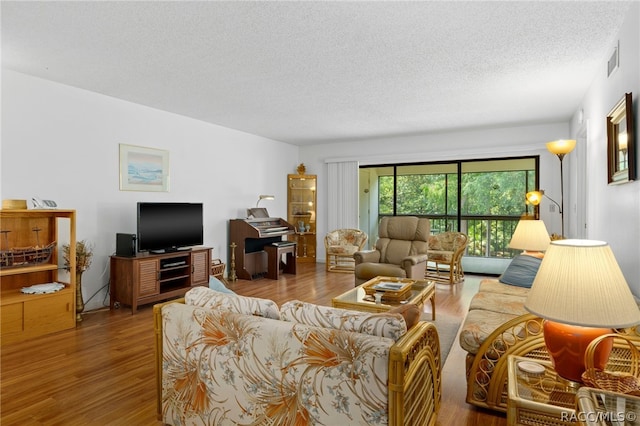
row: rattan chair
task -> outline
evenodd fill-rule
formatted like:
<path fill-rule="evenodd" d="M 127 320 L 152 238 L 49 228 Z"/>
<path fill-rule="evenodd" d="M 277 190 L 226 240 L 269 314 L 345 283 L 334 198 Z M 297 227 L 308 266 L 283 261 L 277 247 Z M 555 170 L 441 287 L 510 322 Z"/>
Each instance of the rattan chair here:
<path fill-rule="evenodd" d="M 428 278 L 453 284 L 461 282 L 464 278 L 464 274 L 461 263 L 462 257 L 467 246 L 468 242 L 468 238 L 464 233 L 458 232 L 446 232 L 429 237 L 428 242 L 428 259 L 426 275 Z"/>
<path fill-rule="evenodd" d="M 363 249 L 367 241 L 368 237 L 366 233 L 357 229 L 339 229 L 330 232 L 326 235 L 324 241 L 326 253 L 326 271 L 331 272 L 343 272 L 350 273 L 354 271 L 355 265 L 353 254 L 358 251 Z"/>

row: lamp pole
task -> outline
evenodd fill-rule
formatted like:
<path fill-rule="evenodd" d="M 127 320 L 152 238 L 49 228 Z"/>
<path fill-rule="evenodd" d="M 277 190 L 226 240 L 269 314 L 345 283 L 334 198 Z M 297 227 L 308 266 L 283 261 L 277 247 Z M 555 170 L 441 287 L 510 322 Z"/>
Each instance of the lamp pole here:
<path fill-rule="evenodd" d="M 560 160 L 560 169 L 561 191 L 561 204 L 560 208 L 561 220 L 561 234 L 562 238 L 565 238 L 564 227 L 564 198 L 563 191 L 564 193 L 563 172 L 563 159 L 565 155 L 566 154 L 557 154 Z"/>

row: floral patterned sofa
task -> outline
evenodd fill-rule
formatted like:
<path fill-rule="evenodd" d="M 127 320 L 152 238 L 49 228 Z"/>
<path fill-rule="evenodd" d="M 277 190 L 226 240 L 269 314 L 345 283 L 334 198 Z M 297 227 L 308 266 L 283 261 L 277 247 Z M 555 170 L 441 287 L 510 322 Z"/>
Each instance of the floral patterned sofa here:
<path fill-rule="evenodd" d="M 288 302 L 279 307 L 273 301 L 221 293 L 202 286 L 189 290 L 184 299 L 156 305 L 154 309 L 156 340 L 156 361 L 159 419 L 170 425 L 222 425 L 253 424 L 304 425 L 366 424 L 374 425 L 435 424 L 441 397 L 441 373 L 439 339 L 435 325 L 419 321 L 409 329 L 403 315 L 395 313 L 375 314 L 342 310 L 295 301 Z"/>

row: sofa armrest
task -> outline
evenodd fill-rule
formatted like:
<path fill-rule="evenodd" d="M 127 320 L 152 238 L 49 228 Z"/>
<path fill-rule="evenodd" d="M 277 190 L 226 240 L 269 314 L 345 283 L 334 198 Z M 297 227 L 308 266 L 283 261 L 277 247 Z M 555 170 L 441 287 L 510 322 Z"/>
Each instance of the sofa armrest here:
<path fill-rule="evenodd" d="M 506 402 L 503 396 L 507 391 L 507 359 L 509 355 L 515 355 L 540 359 L 549 359 L 544 342 L 542 330 L 542 319 L 532 314 L 526 314 L 514 318 L 495 330 L 482 344 L 474 358 L 467 375 L 467 391 L 466 402 L 473 405 L 498 411 L 506 412 Z"/>
<path fill-rule="evenodd" d="M 162 310 L 163 306 L 174 303 L 178 303 L 185 304 L 185 297 L 158 304 L 153 306 L 155 342 L 154 348 L 155 358 L 156 387 L 157 399 L 157 419 L 162 421 L 162 376 L 163 354 L 163 337 Z"/>
<path fill-rule="evenodd" d="M 358 251 L 353 254 L 354 259 L 356 265 L 363 263 L 379 263 L 381 254 L 378 250 L 366 250 L 364 251 Z"/>
<path fill-rule="evenodd" d="M 424 321 L 420 321 L 405 334 L 391 349 L 389 356 L 389 425 L 424 424 L 430 426 L 434 426 L 441 401 L 442 384 L 441 371 L 442 370 L 438 332 L 434 324 Z M 416 384 L 420 384 L 420 392 L 415 391 Z"/>

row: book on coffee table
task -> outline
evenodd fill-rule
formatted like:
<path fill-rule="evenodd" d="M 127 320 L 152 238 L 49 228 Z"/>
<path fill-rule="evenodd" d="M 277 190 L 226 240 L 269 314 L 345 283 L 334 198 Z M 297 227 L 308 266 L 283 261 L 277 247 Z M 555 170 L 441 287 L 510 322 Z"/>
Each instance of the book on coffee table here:
<path fill-rule="evenodd" d="M 372 287 L 372 288 L 379 291 L 399 291 L 403 289 L 407 284 L 398 283 L 392 282 L 381 282 Z"/>

